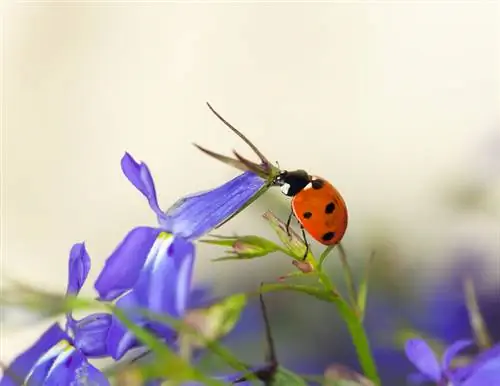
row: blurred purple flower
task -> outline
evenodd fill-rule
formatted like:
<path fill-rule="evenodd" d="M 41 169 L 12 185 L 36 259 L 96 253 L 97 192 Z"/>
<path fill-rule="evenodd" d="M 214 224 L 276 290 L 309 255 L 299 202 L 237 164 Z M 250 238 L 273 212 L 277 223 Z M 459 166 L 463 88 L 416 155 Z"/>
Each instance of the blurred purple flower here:
<path fill-rule="evenodd" d="M 423 339 L 411 339 L 406 342 L 405 348 L 406 356 L 420 372 L 417 376 L 412 376 L 413 381 L 433 381 L 439 384 L 452 380 L 451 362 L 458 353 L 465 348 L 473 344 L 473 342 L 468 340 L 460 340 L 448 347 L 443 356 L 441 363 L 438 360 L 429 345 Z"/>
<path fill-rule="evenodd" d="M 440 363 L 427 343 L 421 339 L 411 339 L 407 341 L 405 349 L 407 357 L 420 372 L 410 377 L 413 382 L 433 381 L 438 385 L 475 386 L 497 385 L 500 380 L 500 347 L 493 348 L 475 359 L 472 364 L 456 368 L 451 367 L 452 361 L 461 350 L 473 344 L 473 342 L 465 340 L 457 341 L 447 348 Z"/>

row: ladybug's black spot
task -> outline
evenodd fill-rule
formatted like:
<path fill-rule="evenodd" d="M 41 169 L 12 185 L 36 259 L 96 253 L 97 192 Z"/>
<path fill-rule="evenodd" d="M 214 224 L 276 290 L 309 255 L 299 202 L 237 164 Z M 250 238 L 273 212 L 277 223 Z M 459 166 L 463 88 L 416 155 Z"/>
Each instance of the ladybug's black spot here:
<path fill-rule="evenodd" d="M 332 202 L 328 203 L 325 207 L 325 213 L 328 214 L 332 214 L 335 209 L 335 204 Z"/>
<path fill-rule="evenodd" d="M 322 240 L 327 241 L 329 241 L 333 239 L 335 235 L 335 232 L 329 232 L 325 233 L 322 237 Z"/>
<path fill-rule="evenodd" d="M 312 213 L 308 211 L 303 213 L 303 217 L 306 219 L 308 219 L 312 217 Z"/>
<path fill-rule="evenodd" d="M 312 188 L 316 190 L 321 189 L 324 185 L 324 181 L 320 179 L 315 179 L 317 180 L 313 180 L 311 184 L 312 184 Z"/>

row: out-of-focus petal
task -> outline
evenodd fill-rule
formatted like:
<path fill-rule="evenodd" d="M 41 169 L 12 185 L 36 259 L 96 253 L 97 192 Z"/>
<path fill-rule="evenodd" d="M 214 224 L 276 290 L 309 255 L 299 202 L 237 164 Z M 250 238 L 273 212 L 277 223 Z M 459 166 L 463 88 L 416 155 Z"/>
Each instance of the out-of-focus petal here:
<path fill-rule="evenodd" d="M 62 339 L 69 339 L 66 334 L 56 322 L 48 328 L 36 342 L 36 343 L 29 348 L 15 359 L 6 370 L 0 381 L 0 386 L 17 386 L 18 384 L 17 379 L 25 380 L 33 367 L 40 357 L 48 351 Z M 11 374 L 16 378 L 10 378 Z"/>
<path fill-rule="evenodd" d="M 466 380 L 460 386 L 487 386 L 500 385 L 500 357 L 498 357 L 484 363 Z"/>
<path fill-rule="evenodd" d="M 130 182 L 146 197 L 151 208 L 159 218 L 163 218 L 164 214 L 159 207 L 153 178 L 147 165 L 143 162 L 137 163 L 129 153 L 126 153 L 122 158 L 121 163 L 122 171 Z"/>
<path fill-rule="evenodd" d="M 138 278 L 139 274 L 154 243 L 161 230 L 149 227 L 136 227 L 126 235 L 125 239 L 121 242 L 106 261 L 105 265 L 95 283 L 95 288 L 99 294 L 100 300 L 108 301 L 113 300 L 134 286 Z"/>
<path fill-rule="evenodd" d="M 432 350 L 425 341 L 418 339 L 411 339 L 406 342 L 405 348 L 406 356 L 422 374 L 426 375 L 429 379 L 437 382 L 441 379 L 442 373 L 440 366 Z"/>
<path fill-rule="evenodd" d="M 147 259 L 134 290 L 139 304 L 152 312 L 167 314 L 174 317 L 178 317 L 183 315 L 187 305 L 191 282 L 194 260 L 194 244 L 181 238 L 162 233 L 158 237 Z"/>
<path fill-rule="evenodd" d="M 460 367 L 449 372 L 452 380 L 459 384 L 464 381 L 470 378 L 485 364 L 491 362 L 498 361 L 500 357 L 500 343 L 491 348 L 479 354 L 475 357 L 473 362 L 464 367 Z"/>
<path fill-rule="evenodd" d="M 443 355 L 441 367 L 445 371 L 449 369 L 452 361 L 457 354 L 465 348 L 475 343 L 471 340 L 459 340 L 448 347 Z"/>
<path fill-rule="evenodd" d="M 70 252 L 68 268 L 68 277 L 67 294 L 78 294 L 80 290 L 84 284 L 89 273 L 91 264 L 90 257 L 87 253 L 84 242 L 74 244 Z"/>
<path fill-rule="evenodd" d="M 102 357 L 108 355 L 107 348 L 107 338 L 112 319 L 112 315 L 105 313 L 98 313 L 89 315 L 75 323 L 73 327 L 74 339 L 75 345 L 82 353 L 88 357 Z"/>
<path fill-rule="evenodd" d="M 209 232 L 231 215 L 239 210 L 266 182 L 258 176 L 250 172 L 245 172 L 226 183 L 212 190 L 199 193 L 185 197 L 176 202 L 171 208 L 166 211 L 166 218 L 161 222 L 164 228 L 176 235 L 189 239 L 195 239 L 200 237 Z"/>
<path fill-rule="evenodd" d="M 214 295 L 210 286 L 206 285 L 199 285 L 191 290 L 188 297 L 187 305 L 187 309 L 191 309 L 206 308 L 217 301 L 216 297 Z"/>
<path fill-rule="evenodd" d="M 114 316 L 113 317 L 108 331 L 107 342 L 107 353 L 114 359 L 119 361 L 127 351 L 135 347 L 139 346 L 139 342 L 133 333 Z M 138 307 L 137 299 L 133 291 L 131 291 L 122 297 L 116 302 L 116 306 L 125 311 L 128 318 L 136 325 L 142 326 L 146 323 L 145 318 L 135 312 L 131 311 Z"/>

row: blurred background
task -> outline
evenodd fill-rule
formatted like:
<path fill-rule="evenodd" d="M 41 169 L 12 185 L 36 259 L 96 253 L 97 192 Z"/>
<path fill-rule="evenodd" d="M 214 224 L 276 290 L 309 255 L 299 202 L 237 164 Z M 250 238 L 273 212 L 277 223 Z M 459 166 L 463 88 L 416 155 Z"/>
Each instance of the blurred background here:
<path fill-rule="evenodd" d="M 68 250 L 75 241 L 86 241 L 93 267 L 84 293 L 92 295 L 92 282 L 109 254 L 132 226 L 156 223 L 146 202 L 121 173 L 120 159 L 125 150 L 148 164 L 154 176 L 161 207 L 165 209 L 183 195 L 215 187 L 236 175 L 234 169 L 208 158 L 192 146 L 192 141 L 227 155 L 233 148 L 250 157 L 252 153 L 207 110 L 206 100 L 250 138 L 270 159 L 287 169 L 302 168 L 331 181 L 342 193 L 350 210 L 350 224 L 343 243 L 356 272 L 360 272 L 372 249 L 378 250 L 369 302 L 368 329 L 372 331 L 380 363 L 391 363 L 384 373 L 389 386 L 402 384 L 404 377 L 392 370 L 400 357 L 389 334 L 408 324 L 448 342 L 469 334 L 460 283 L 462 272 L 475 274 L 491 325 L 500 326 L 500 59 L 499 1 L 294 3 L 234 2 L 204 3 L 134 2 L 11 1 L 3 4 L 3 65 L 1 283 L 13 278 L 63 292 L 66 286 Z M 325 366 L 336 361 L 357 366 L 346 332 L 333 310 L 297 294 L 274 294 L 267 296 L 280 359 L 297 371 L 321 373 Z M 200 244 L 196 270 L 199 283 L 214 284 L 217 294 L 254 289 L 263 280 L 272 280 L 292 270 L 290 259 L 278 254 L 250 261 L 212 263 L 210 259 L 223 255 L 221 248 Z M 271 192 L 216 233 L 256 234 L 274 238 L 260 214 L 269 208 L 285 220 L 290 203 L 277 192 Z M 0 358 L 7 362 L 34 341 L 48 323 L 20 324 L 3 315 Z M 244 332 L 233 340 L 249 361 L 263 360 L 260 311 L 249 309 Z M 335 252 L 326 263 L 335 278 L 340 266 Z"/>

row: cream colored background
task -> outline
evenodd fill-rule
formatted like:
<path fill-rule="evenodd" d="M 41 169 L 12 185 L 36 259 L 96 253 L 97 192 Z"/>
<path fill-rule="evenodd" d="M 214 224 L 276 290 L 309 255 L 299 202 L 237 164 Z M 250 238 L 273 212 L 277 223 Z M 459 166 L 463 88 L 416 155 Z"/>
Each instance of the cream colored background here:
<path fill-rule="evenodd" d="M 225 153 L 236 147 L 249 155 L 244 145 L 210 114 L 204 103 L 209 100 L 218 111 L 247 134 L 268 156 L 288 168 L 304 168 L 329 179 L 342 191 L 350 207 L 351 223 L 346 240 L 347 247 L 356 248 L 360 238 L 372 231 L 374 217 L 390 221 L 389 231 L 419 259 L 441 264 L 440 253 L 450 245 L 472 241 L 500 252 L 499 217 L 473 214 L 473 224 L 441 208 L 435 192 L 443 188 L 442 176 L 450 172 L 482 171 L 481 144 L 486 134 L 499 129 L 499 2 L 493 1 L 400 2 L 272 3 L 229 3 L 95 2 L 80 6 L 72 2 L 11 2 L 3 5 L 2 227 L 2 278 L 13 277 L 54 289 L 65 288 L 67 254 L 73 242 L 85 240 L 94 262 L 93 279 L 106 257 L 131 227 L 155 222 L 144 198 L 122 177 L 119 161 L 125 149 L 149 164 L 155 178 L 161 204 L 165 208 L 182 195 L 216 186 L 236 174 L 228 167 L 205 157 L 190 144 L 196 142 Z M 41 326 L 28 330 L 3 329 L 0 358 L 7 361 L 35 338 Z M 224 231 L 266 234 L 256 211 L 246 211 Z M 249 275 L 234 264 L 212 266 L 203 254 L 198 261 L 199 276 Z M 498 260 L 492 260 L 493 274 L 499 275 Z M 247 265 L 256 269 L 266 266 L 261 261 Z"/>

